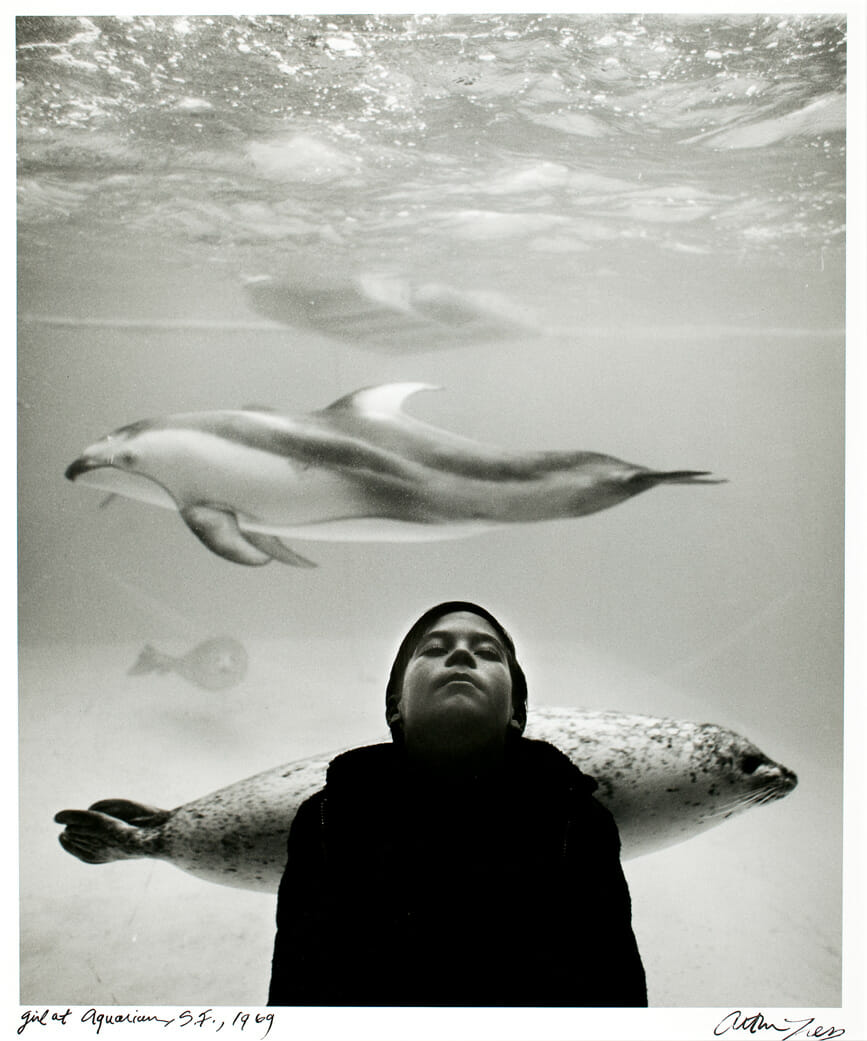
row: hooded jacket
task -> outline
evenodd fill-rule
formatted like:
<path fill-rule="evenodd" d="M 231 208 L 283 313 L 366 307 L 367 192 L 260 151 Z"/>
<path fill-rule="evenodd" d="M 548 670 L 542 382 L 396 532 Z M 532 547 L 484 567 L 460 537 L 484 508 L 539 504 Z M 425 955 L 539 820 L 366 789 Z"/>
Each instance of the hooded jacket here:
<path fill-rule="evenodd" d="M 329 766 L 325 788 L 301 804 L 289 834 L 287 863 L 279 891 L 269 1005 L 586 1006 L 646 1006 L 645 976 L 632 930 L 630 897 L 619 859 L 619 837 L 612 815 L 592 797 L 597 784 L 548 742 L 515 738 L 509 743 L 503 769 L 448 792 L 428 788 L 407 766 L 400 745 L 384 744 L 355 749 L 337 757 Z"/>

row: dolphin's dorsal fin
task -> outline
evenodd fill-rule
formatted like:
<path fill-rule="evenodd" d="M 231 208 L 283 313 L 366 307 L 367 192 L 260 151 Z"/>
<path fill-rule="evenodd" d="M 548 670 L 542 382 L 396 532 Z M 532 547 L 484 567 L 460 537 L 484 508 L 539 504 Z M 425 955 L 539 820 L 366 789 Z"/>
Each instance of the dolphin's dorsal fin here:
<path fill-rule="evenodd" d="M 441 390 L 440 386 L 419 382 L 401 382 L 378 385 L 361 389 L 340 398 L 321 411 L 326 412 L 348 412 L 365 417 L 402 416 L 402 404 L 410 395 L 423 390 Z"/>

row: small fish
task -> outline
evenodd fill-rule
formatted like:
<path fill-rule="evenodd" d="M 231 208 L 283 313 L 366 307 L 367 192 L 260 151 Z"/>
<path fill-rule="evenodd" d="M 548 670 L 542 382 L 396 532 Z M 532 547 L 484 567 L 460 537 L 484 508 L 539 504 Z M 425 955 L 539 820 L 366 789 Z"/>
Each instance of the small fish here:
<path fill-rule="evenodd" d="M 660 471 L 590 451 L 508 451 L 434 428 L 407 415 L 400 406 L 408 396 L 431 385 L 416 383 L 396 383 L 361 389 L 316 412 L 297 417 L 262 407 L 181 414 L 137 422 L 120 428 L 86 449 L 65 471 L 69 480 L 178 511 L 191 532 L 212 552 L 239 565 L 263 565 L 273 559 L 298 567 L 316 566 L 285 544 L 283 537 L 348 541 L 425 541 L 474 535 L 509 525 L 583 516 L 612 507 L 659 484 L 720 484 L 701 470 Z"/>
<path fill-rule="evenodd" d="M 203 689 L 215 691 L 226 689 L 239 683 L 246 673 L 248 662 L 247 652 L 242 644 L 230 637 L 218 637 L 203 641 L 182 657 L 175 657 L 158 651 L 151 644 L 146 644 L 135 663 L 128 671 L 128 675 L 140 675 L 156 672 L 163 674 L 174 672 Z"/>

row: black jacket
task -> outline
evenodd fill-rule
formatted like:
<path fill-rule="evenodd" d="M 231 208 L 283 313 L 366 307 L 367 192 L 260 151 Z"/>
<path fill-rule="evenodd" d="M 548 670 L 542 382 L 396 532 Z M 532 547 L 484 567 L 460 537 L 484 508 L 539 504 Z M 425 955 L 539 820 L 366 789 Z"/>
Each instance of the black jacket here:
<path fill-rule="evenodd" d="M 464 787 L 453 798 L 425 789 L 406 768 L 400 747 L 386 744 L 359 748 L 339 756 L 330 764 L 325 788 L 302 803 L 289 833 L 287 864 L 279 891 L 269 1005 L 351 1005 L 646 1006 L 644 973 L 631 926 L 630 898 L 619 860 L 619 837 L 612 815 L 591 796 L 596 784 L 550 744 L 521 738 L 511 742 L 503 770 L 493 777 Z"/>

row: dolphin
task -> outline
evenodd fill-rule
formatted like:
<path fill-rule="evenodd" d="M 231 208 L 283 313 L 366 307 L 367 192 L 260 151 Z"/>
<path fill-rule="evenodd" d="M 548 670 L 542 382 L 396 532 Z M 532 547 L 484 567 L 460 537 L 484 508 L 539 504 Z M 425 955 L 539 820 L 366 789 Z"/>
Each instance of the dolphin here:
<path fill-rule="evenodd" d="M 302 568 L 316 566 L 286 545 L 284 538 L 349 541 L 424 541 L 473 535 L 505 525 L 582 516 L 608 508 L 661 483 L 716 484 L 703 470 L 657 471 L 596 452 L 572 451 L 515 452 L 484 444 L 421 422 L 402 411 L 403 401 L 414 392 L 440 389 L 426 383 L 402 382 L 364 388 L 341 398 L 324 409 L 297 418 L 265 406 L 186 413 L 135 422 L 114 431 L 86 449 L 64 472 L 69 480 L 178 511 L 188 528 L 215 554 L 240 565 L 263 565 L 273 559 Z"/>
<path fill-rule="evenodd" d="M 552 332 L 535 313 L 496 291 L 459 288 L 435 282 L 422 282 L 383 272 L 369 271 L 348 277 L 283 282 L 264 275 L 245 278 L 244 289 L 253 309 L 271 321 L 314 330 L 321 335 L 384 351 L 406 353 L 409 342 L 416 351 L 451 345 L 456 341 L 482 341 L 529 334 L 546 335 Z"/>
<path fill-rule="evenodd" d="M 797 774 L 769 758 L 754 743 L 723 726 L 635 714 L 574 708 L 541 708 L 531 711 L 526 736 L 552 742 L 599 785 L 595 796 L 612 812 L 618 826 L 624 859 L 646 855 L 689 839 L 753 807 L 781 800 L 797 786 Z M 53 819 L 65 828 L 58 836 L 62 848 L 86 864 L 97 864 L 142 857 L 162 860 L 206 881 L 233 887 L 276 893 L 285 862 L 287 837 L 297 806 L 325 784 L 327 767 L 337 751 L 281 765 L 169 810 L 121 798 L 101 799 L 86 810 L 63 809 Z"/>

